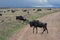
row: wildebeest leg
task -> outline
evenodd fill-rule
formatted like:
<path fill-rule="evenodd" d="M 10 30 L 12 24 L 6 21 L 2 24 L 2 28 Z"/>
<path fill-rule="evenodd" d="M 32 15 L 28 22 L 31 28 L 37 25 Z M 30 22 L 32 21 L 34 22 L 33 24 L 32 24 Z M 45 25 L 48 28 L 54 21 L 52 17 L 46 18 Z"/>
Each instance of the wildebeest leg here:
<path fill-rule="evenodd" d="M 45 24 L 45 28 L 47 31 L 47 35 L 48 33 L 47 24 L 46 26 Z"/>
<path fill-rule="evenodd" d="M 36 35 L 38 33 L 37 26 L 36 28 Z"/>
<path fill-rule="evenodd" d="M 45 28 L 42 29 L 44 29 L 42 33 L 42 35 L 44 31 L 45 31 L 46 29 L 48 34 L 48 30 L 46 26 Z"/>
<path fill-rule="evenodd" d="M 47 27 L 45 28 L 47 31 L 48 34 L 48 30 Z"/>
<path fill-rule="evenodd" d="M 33 26 L 33 34 L 34 32 L 35 26 L 34 28 Z"/>
<path fill-rule="evenodd" d="M 41 34 L 43 34 L 43 32 L 47 29 L 43 28 L 44 29 L 42 33 Z"/>

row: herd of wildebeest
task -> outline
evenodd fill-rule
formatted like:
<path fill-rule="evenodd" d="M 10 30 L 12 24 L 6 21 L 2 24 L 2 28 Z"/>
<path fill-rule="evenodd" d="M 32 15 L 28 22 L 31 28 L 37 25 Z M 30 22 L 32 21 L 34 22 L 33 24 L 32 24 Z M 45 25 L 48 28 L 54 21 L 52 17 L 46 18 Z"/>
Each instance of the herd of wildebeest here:
<path fill-rule="evenodd" d="M 32 26 L 33 28 L 33 34 L 34 32 L 35 27 L 36 29 L 36 33 L 38 33 L 37 28 L 40 27 L 38 28 L 43 28 L 43 30 L 42 35 L 43 33 L 43 32 L 47 30 L 47 32 L 48 34 L 47 23 L 44 23 L 38 20 L 29 21 L 26 17 L 25 19 L 21 14 L 20 16 L 16 16 L 16 20 L 20 20 L 24 22 L 27 21 L 31 28 Z M 5 12 L 9 11 L 7 12 L 11 11 L 13 13 L 17 11 L 20 11 L 18 10 L 9 10 L 5 11 L 1 10 L 0 12 L 0 16 L 2 16 L 2 13 L 1 12 L 7 13 Z M 29 15 L 29 11 L 27 10 L 22 10 L 23 12 L 27 12 Z M 37 11 L 41 11 L 43 9 L 37 9 Z M 46 10 L 51 10 L 51 8 L 50 8 Z M 35 11 L 35 9 L 32 10 Z M 3 19 L 2 22 L 4 21 Z"/>

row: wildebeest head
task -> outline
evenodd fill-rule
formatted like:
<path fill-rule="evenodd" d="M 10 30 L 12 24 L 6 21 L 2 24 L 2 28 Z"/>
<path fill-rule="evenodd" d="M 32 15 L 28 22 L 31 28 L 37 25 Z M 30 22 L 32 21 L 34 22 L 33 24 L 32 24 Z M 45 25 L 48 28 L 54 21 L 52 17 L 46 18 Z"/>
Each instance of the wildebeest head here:
<path fill-rule="evenodd" d="M 32 26 L 33 28 L 33 22 L 29 22 L 31 28 Z"/>

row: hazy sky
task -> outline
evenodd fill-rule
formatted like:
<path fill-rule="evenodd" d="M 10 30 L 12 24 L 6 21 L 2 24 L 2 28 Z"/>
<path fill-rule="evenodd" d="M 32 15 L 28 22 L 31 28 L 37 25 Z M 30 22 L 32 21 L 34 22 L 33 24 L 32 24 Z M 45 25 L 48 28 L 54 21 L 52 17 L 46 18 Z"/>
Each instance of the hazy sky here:
<path fill-rule="evenodd" d="M 60 7 L 60 0 L 0 0 L 0 7 Z"/>

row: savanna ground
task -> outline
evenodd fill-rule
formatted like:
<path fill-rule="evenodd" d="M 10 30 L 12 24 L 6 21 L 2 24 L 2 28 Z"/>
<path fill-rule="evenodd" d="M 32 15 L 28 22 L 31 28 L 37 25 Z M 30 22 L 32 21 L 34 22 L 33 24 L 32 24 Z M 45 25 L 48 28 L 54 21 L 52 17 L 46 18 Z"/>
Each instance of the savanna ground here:
<path fill-rule="evenodd" d="M 47 10 L 48 8 L 8 8 L 8 9 L 6 8 L 6 9 L 4 8 L 4 9 L 0 9 L 0 11 L 3 11 L 3 12 L 0 12 L 0 14 L 2 14 L 2 16 L 0 16 L 0 40 L 40 40 L 41 39 L 41 40 L 44 40 L 45 39 L 46 40 L 47 39 L 47 40 L 54 40 L 55 37 L 55 40 L 57 39 L 57 40 L 59 40 L 59 38 L 60 36 L 58 36 L 59 35 L 59 28 L 58 27 L 59 27 L 59 17 L 60 15 L 59 15 L 60 14 L 59 11 L 60 11 L 60 9 L 59 8 L 52 8 L 51 10 Z M 50 32 L 49 32 L 49 34 L 44 34 L 42 36 L 39 33 L 38 34 L 34 34 L 32 33 L 32 28 L 29 27 L 29 25 L 26 26 L 26 24 L 19 21 L 18 20 L 16 20 L 16 16 L 21 15 L 24 16 L 26 18 L 31 21 L 32 20 L 36 19 L 36 18 L 41 18 L 41 20 L 48 23 L 48 28 Z M 44 17 L 43 16 L 48 15 L 48 14 L 52 14 L 52 15 Z M 26 9 L 27 11 L 25 12 L 21 11 Z M 41 11 L 37 11 L 37 9 L 41 9 Z M 11 12 L 11 10 L 15 10 L 15 12 Z M 33 9 L 35 9 L 34 11 Z M 27 13 L 29 11 L 29 13 Z M 41 17 L 43 17 L 42 19 Z M 7 11 L 10 10 L 10 11 Z M 56 27 L 56 26 L 58 26 Z M 56 36 L 54 37 L 54 36 Z M 42 37 L 44 37 L 42 38 Z M 55 13 L 56 12 L 56 13 Z M 53 13 L 53 14 L 52 13 Z M 40 20 L 40 19 L 39 20 Z M 55 21 L 56 21 L 56 22 Z M 41 29 L 40 29 L 41 30 Z M 39 32 L 40 32 L 40 31 Z M 57 36 L 57 37 L 56 37 Z M 50 38 L 49 38 L 50 37 Z"/>

